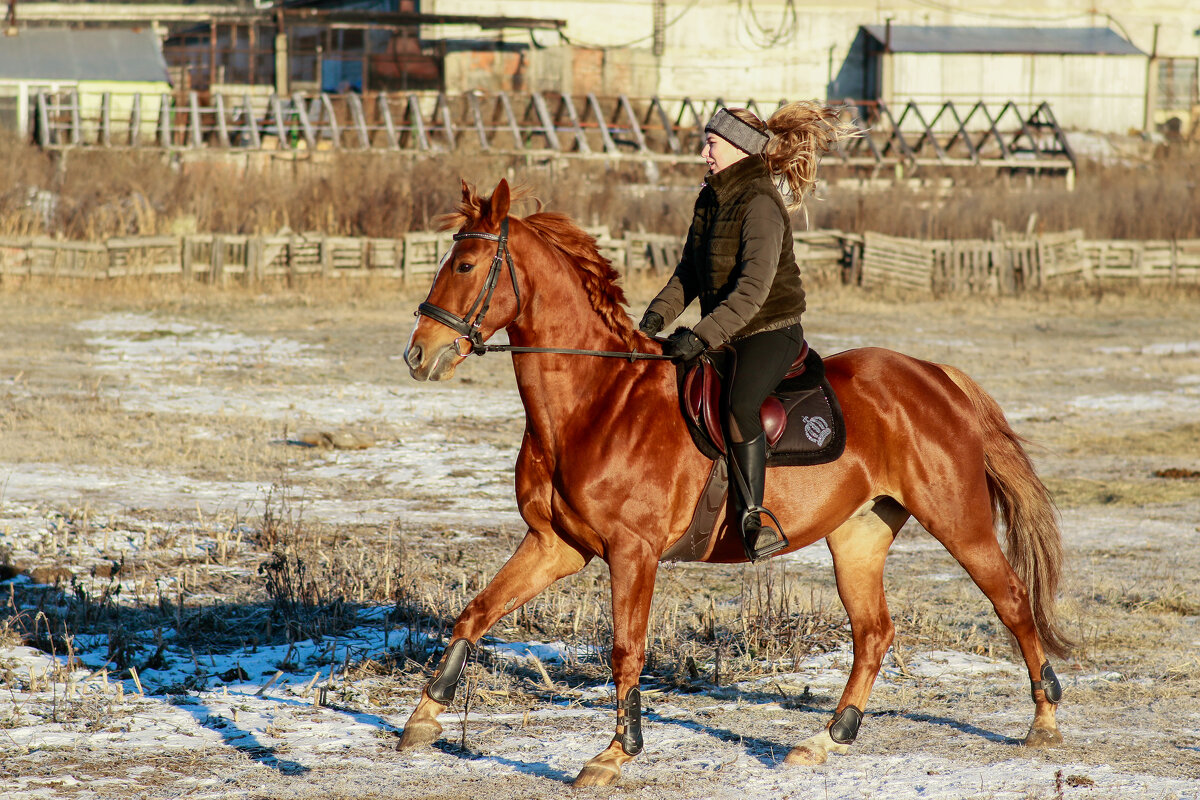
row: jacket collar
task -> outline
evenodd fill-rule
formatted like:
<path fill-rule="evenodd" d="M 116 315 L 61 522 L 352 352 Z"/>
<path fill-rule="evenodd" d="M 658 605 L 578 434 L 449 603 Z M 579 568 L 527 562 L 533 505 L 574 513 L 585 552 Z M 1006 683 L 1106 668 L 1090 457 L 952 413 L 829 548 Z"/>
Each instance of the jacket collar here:
<path fill-rule="evenodd" d="M 734 195 L 750 182 L 762 177 L 770 177 L 765 161 L 760 157 L 753 154 L 733 164 L 714 175 L 710 173 L 706 176 L 706 184 L 711 187 L 719 199 L 724 199 Z"/>

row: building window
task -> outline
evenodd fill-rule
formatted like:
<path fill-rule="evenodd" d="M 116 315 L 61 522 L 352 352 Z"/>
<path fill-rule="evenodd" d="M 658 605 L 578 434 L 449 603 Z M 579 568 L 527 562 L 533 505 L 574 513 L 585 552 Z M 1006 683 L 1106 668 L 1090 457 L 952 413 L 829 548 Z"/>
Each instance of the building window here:
<path fill-rule="evenodd" d="M 1164 58 L 1159 60 L 1157 104 L 1159 110 L 1190 110 L 1198 101 L 1198 60 L 1193 58 Z"/>

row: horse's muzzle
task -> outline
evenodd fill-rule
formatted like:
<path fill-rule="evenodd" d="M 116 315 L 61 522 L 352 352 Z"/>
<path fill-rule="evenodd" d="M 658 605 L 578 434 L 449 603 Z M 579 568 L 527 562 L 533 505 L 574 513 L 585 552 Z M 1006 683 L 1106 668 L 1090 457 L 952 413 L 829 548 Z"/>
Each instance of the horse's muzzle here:
<path fill-rule="evenodd" d="M 420 367 L 423 354 L 423 348 L 418 344 L 412 344 L 406 350 L 404 354 L 404 360 L 410 369 L 410 371 L 415 371 Z M 413 377 L 417 377 L 414 373 Z"/>
<path fill-rule="evenodd" d="M 441 348 L 431 356 L 424 347 L 417 343 L 410 343 L 404 354 L 404 360 L 409 368 L 411 377 L 419 381 L 442 381 L 452 377 L 458 362 L 462 357 L 457 351 L 453 344 Z"/>

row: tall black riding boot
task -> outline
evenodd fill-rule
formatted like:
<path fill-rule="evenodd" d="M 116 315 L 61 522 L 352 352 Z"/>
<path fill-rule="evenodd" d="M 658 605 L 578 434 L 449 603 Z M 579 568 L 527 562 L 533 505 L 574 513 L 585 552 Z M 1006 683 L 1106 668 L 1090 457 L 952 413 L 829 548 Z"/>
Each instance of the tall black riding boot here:
<path fill-rule="evenodd" d="M 763 526 L 761 518 L 765 484 L 765 475 L 767 448 L 765 433 L 761 433 L 756 438 L 745 442 L 730 442 L 729 451 L 733 475 L 734 496 L 740 500 L 738 518 L 745 551 L 749 560 L 756 561 L 774 554 L 787 547 L 788 541 L 782 530 Z"/>

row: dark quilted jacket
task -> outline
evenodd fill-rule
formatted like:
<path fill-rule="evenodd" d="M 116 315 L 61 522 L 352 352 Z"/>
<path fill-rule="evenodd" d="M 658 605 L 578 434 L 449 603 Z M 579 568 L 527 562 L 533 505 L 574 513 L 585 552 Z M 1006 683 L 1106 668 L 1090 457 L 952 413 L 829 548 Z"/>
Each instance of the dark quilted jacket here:
<path fill-rule="evenodd" d="M 693 329 L 711 348 L 759 332 L 782 328 L 799 322 L 805 307 L 805 294 L 793 251 L 792 233 L 786 208 L 762 158 L 750 155 L 709 178 L 699 194 L 680 263 L 668 283 L 647 308 L 669 321 L 674 320 L 692 300 L 699 298 L 703 318 Z"/>

